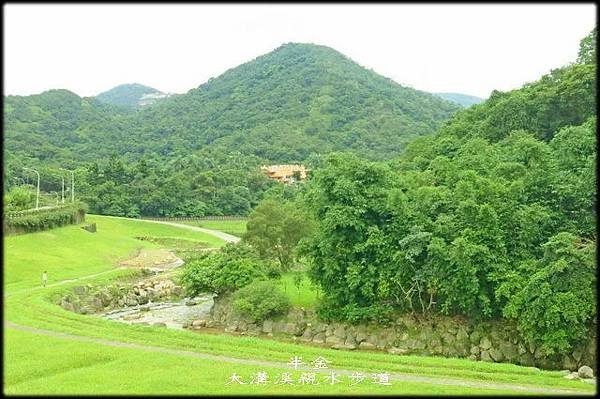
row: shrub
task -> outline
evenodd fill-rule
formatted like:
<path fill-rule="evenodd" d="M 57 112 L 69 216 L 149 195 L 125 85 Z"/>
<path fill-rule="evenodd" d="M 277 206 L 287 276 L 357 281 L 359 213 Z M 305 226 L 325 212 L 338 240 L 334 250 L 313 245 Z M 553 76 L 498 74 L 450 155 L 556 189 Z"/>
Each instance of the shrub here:
<path fill-rule="evenodd" d="M 80 203 L 67 205 L 53 208 L 36 210 L 30 210 L 8 213 L 4 215 L 3 226 L 6 234 L 28 233 L 38 231 L 45 230 L 70 224 L 75 224 L 84 221 L 87 208 L 86 204 Z"/>
<path fill-rule="evenodd" d="M 326 321 L 348 321 L 354 324 L 369 322 L 375 322 L 383 325 L 390 324 L 393 311 L 393 308 L 387 304 L 375 304 L 367 306 L 359 306 L 355 304 L 349 304 L 339 307 L 337 302 L 326 297 L 321 302 L 317 308 L 317 313 L 320 318 Z"/>
<path fill-rule="evenodd" d="M 524 279 L 516 279 L 506 284 L 513 284 L 510 288 L 514 293 L 510 298 L 504 310 L 505 316 L 517 319 L 519 328 L 523 334 L 529 341 L 541 344 L 546 354 L 563 353 L 572 348 L 574 344 L 588 338 L 596 313 L 596 294 L 595 290 L 596 272 L 594 259 L 595 245 L 594 241 L 580 241 L 572 234 L 562 232 L 553 237 L 543 246 L 545 251 L 544 257 L 535 264 L 530 275 Z"/>
<path fill-rule="evenodd" d="M 249 285 L 237 291 L 234 295 L 233 307 L 235 311 L 250 318 L 256 322 L 261 321 L 269 317 L 284 314 L 290 309 L 290 303 L 288 297 L 281 291 L 274 281 L 270 280 L 264 281 L 256 281 Z"/>
<path fill-rule="evenodd" d="M 195 295 L 206 292 L 213 292 L 217 295 L 234 291 L 249 284 L 256 279 L 267 279 L 271 266 L 258 258 L 257 254 L 250 247 L 240 244 L 228 244 L 221 251 L 201 254 L 195 259 L 189 262 L 185 268 L 180 281 L 185 285 L 187 290 L 191 295 Z"/>

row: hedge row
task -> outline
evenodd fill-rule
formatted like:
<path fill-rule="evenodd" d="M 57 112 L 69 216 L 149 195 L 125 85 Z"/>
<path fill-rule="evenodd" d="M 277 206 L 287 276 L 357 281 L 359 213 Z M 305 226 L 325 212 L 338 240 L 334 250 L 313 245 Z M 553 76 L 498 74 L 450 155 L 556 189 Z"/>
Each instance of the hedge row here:
<path fill-rule="evenodd" d="M 17 212 L 4 215 L 3 221 L 4 235 L 10 235 L 28 233 L 45 230 L 70 224 L 77 224 L 85 220 L 86 206 L 82 202 L 68 205 L 54 208 L 40 210 L 33 212 Z"/>

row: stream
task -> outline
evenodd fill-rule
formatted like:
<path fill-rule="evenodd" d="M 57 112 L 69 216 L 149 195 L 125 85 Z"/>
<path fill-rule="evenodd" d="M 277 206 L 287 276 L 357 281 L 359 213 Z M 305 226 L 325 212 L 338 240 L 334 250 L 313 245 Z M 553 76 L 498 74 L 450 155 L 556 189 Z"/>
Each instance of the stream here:
<path fill-rule="evenodd" d="M 213 304 L 213 296 L 210 294 L 190 299 L 189 297 L 177 302 L 158 302 L 154 303 L 150 302 L 144 305 L 132 306 L 114 310 L 100 314 L 99 316 L 106 319 L 113 320 L 129 324 L 140 324 L 162 326 L 169 328 L 182 329 L 184 324 L 189 324 L 194 320 L 204 318 L 209 312 Z"/>

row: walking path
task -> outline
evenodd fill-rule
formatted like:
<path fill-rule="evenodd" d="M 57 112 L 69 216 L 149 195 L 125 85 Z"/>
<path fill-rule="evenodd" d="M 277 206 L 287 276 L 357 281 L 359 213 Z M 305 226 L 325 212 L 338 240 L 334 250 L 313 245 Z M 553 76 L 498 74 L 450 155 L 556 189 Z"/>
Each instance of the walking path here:
<path fill-rule="evenodd" d="M 240 242 L 241 238 L 230 234 L 215 230 L 184 224 L 173 222 L 152 220 L 140 219 L 133 219 L 124 217 L 112 216 L 103 216 L 106 217 L 117 218 L 121 219 L 134 220 L 141 222 L 155 223 L 164 224 L 187 229 L 195 231 L 201 232 L 212 235 L 223 240 L 227 242 L 235 243 Z"/>
<path fill-rule="evenodd" d="M 4 319 L 4 327 L 22 331 L 83 342 L 89 342 L 108 346 L 164 353 L 180 356 L 185 356 L 208 360 L 266 367 L 293 368 L 290 364 L 265 360 L 240 358 L 153 346 L 84 336 L 21 325 Z M 451 378 L 433 377 L 395 373 L 390 373 L 391 382 L 410 382 L 489 389 L 495 389 L 521 391 L 525 393 L 540 394 L 562 394 L 566 395 L 581 394 L 588 394 L 578 390 L 555 388 L 547 388 L 506 383 L 495 383 Z M 223 232 L 171 222 L 142 220 L 144 222 L 166 224 L 210 234 L 229 242 L 238 242 L 240 238 Z M 120 267 L 102 272 L 60 281 L 46 286 L 53 287 L 80 280 L 85 280 L 124 269 L 126 267 Z M 329 373 L 333 371 L 340 374 L 349 376 L 357 370 L 332 369 L 310 371 L 325 372 Z M 30 292 L 44 289 L 42 286 L 33 288 L 23 289 L 4 294 L 5 297 L 22 292 Z"/>
<path fill-rule="evenodd" d="M 165 353 L 178 356 L 192 357 L 207 360 L 265 367 L 270 367 L 294 369 L 292 365 L 286 363 L 263 360 L 238 358 L 228 356 L 218 355 L 147 345 L 110 340 L 106 339 L 89 337 L 25 326 L 8 321 L 4 321 L 4 328 L 11 328 L 17 330 L 54 337 L 115 347 L 141 350 L 153 352 Z M 466 387 L 521 391 L 525 393 L 548 394 L 559 394 L 570 395 L 587 393 L 577 390 L 550 388 L 546 388 L 505 383 L 497 383 L 473 381 L 460 379 L 421 376 L 408 374 L 390 373 L 390 379 L 391 383 L 404 382 L 409 382 Z M 348 376 L 352 375 L 357 370 L 350 370 L 329 368 L 318 370 L 312 370 L 306 367 L 298 367 L 298 370 L 326 373 L 334 372 Z"/>

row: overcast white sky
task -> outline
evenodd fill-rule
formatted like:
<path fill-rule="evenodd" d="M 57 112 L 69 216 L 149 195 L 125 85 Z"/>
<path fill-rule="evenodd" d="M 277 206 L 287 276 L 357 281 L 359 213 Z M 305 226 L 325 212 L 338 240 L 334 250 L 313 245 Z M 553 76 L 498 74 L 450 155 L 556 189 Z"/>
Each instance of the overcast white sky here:
<path fill-rule="evenodd" d="M 142 83 L 162 91 L 180 93 L 187 91 L 235 66 L 266 53 L 287 42 L 308 42 L 330 46 L 362 65 L 398 82 L 422 90 L 436 92 L 457 92 L 487 97 L 493 89 L 508 90 L 537 79 L 544 73 L 575 60 L 579 42 L 595 25 L 595 4 L 572 5 L 413 5 L 409 4 L 349 5 L 312 5 L 308 4 L 280 5 L 71 5 L 9 4 L 4 6 L 4 74 L 5 94 L 34 94 L 53 88 L 65 88 L 83 96 L 91 96 L 122 83 Z"/>

